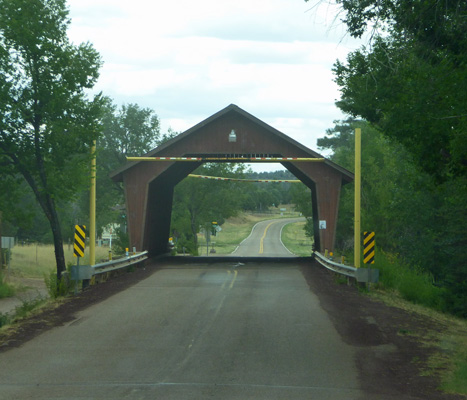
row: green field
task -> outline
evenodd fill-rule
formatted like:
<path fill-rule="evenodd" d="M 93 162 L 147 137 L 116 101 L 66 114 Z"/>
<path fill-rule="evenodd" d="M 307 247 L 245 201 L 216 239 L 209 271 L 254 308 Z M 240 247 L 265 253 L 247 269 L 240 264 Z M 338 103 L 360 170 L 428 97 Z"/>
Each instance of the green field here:
<path fill-rule="evenodd" d="M 26 245 L 17 245 L 12 248 L 10 267 L 10 274 L 17 277 L 34 278 L 42 278 L 56 269 L 54 250 L 53 245 L 31 244 Z M 108 247 L 96 247 L 96 262 L 103 260 L 108 260 Z M 73 251 L 72 246 L 64 246 L 66 263 L 76 264 L 77 259 L 73 255 Z M 85 250 L 85 256 L 80 261 L 81 266 L 89 263 L 89 246 Z"/>
<path fill-rule="evenodd" d="M 306 236 L 304 230 L 305 222 L 298 222 L 296 223 L 292 223 L 285 226 L 282 232 L 282 236 L 281 238 L 284 245 L 293 253 L 298 256 L 303 256 L 307 257 L 311 256 L 312 248 L 312 239 Z"/>

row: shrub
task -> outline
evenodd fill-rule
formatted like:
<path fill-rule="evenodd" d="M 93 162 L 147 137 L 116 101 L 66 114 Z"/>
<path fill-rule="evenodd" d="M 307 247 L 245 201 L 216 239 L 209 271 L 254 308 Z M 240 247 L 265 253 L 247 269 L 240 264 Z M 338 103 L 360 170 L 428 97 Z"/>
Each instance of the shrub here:
<path fill-rule="evenodd" d="M 437 310 L 444 311 L 446 307 L 444 299 L 444 295 L 445 289 L 434 286 L 432 277 L 427 273 L 422 271 L 420 268 L 411 266 L 405 263 L 396 255 L 384 252 L 384 251 L 377 249 L 377 267 L 380 271 L 380 285 L 385 288 L 397 290 L 403 298 L 414 303 L 426 306 Z"/>
<path fill-rule="evenodd" d="M 8 325 L 10 323 L 10 319 L 9 315 L 4 313 L 0 313 L 0 329 L 3 326 Z"/>
<path fill-rule="evenodd" d="M 27 301 L 23 301 L 21 305 L 16 307 L 15 310 L 14 319 L 22 318 L 26 317 L 29 313 L 45 302 L 47 300 L 44 298 L 40 297 L 33 300 Z"/>
<path fill-rule="evenodd" d="M 0 298 L 10 297 L 14 295 L 16 291 L 15 291 L 14 287 L 5 282 L 1 270 L 0 271 Z"/>
<path fill-rule="evenodd" d="M 58 280 L 57 275 L 55 271 L 51 271 L 48 276 L 46 275 L 44 276 L 44 280 L 50 297 L 55 299 L 59 297 L 65 296 L 71 292 L 73 288 L 73 283 L 70 278 L 70 273 L 72 264 L 70 262 L 67 266 L 67 273 L 62 276 L 60 280 Z"/>
<path fill-rule="evenodd" d="M 113 243 L 114 245 L 112 249 L 114 253 L 116 256 L 120 255 L 125 254 L 126 250 L 126 248 L 129 248 L 129 234 L 120 229 L 116 231 L 117 237 Z"/>

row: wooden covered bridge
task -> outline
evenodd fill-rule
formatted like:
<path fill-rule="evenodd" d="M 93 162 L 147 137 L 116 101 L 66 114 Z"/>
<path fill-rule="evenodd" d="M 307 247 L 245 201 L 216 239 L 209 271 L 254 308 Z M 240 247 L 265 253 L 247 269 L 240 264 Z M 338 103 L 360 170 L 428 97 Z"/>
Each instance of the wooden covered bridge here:
<path fill-rule="evenodd" d="M 214 159 L 218 162 L 251 162 L 251 158 L 298 159 L 323 159 L 316 162 L 309 162 L 289 160 L 280 163 L 310 188 L 313 214 L 315 248 L 320 251 L 333 250 L 334 244 L 341 186 L 353 180 L 353 174 L 284 134 L 233 104 L 144 155 L 146 157 L 187 157 L 199 159 L 191 162 L 169 160 L 158 162 L 136 161 L 130 162 L 112 173 L 112 180 L 123 181 L 126 199 L 127 218 L 131 249 L 134 246 L 138 251 L 147 250 L 152 257 L 166 252 L 170 229 L 173 195 L 175 186 L 208 159 Z"/>

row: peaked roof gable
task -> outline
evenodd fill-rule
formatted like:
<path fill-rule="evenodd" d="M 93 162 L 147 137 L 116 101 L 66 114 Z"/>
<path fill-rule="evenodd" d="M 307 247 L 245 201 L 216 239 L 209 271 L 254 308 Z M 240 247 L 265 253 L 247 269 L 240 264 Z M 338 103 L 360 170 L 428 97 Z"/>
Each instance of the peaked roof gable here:
<path fill-rule="evenodd" d="M 165 142 L 142 156 L 147 157 L 164 156 L 164 151 L 170 148 L 174 145 L 184 140 L 188 137 L 214 121 L 220 119 L 228 114 L 235 113 L 245 118 L 265 130 L 270 134 L 280 138 L 309 155 L 312 158 L 324 158 L 323 156 L 300 143 L 271 126 L 234 104 L 233 103 L 221 110 L 173 138 Z M 128 170 L 139 163 L 145 161 L 131 161 L 112 172 L 110 176 L 113 180 L 118 181 L 122 180 L 122 175 Z M 353 180 L 353 174 L 345 168 L 343 168 L 329 160 L 325 159 L 324 163 L 343 174 L 343 180 L 349 182 Z"/>

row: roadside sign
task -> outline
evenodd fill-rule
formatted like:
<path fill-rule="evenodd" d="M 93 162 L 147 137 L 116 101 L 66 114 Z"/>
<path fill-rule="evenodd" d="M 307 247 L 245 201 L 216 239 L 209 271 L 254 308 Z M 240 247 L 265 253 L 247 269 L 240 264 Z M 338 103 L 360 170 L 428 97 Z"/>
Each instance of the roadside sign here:
<path fill-rule="evenodd" d="M 1 248 L 4 249 L 9 249 L 14 247 L 15 242 L 14 237 L 1 237 Z"/>
<path fill-rule="evenodd" d="M 364 238 L 363 243 L 364 247 L 363 254 L 363 262 L 366 264 L 374 264 L 375 248 L 375 233 L 373 232 L 364 232 Z"/>
<path fill-rule="evenodd" d="M 75 225 L 74 246 L 74 256 L 77 257 L 84 257 L 85 241 L 85 232 L 86 226 L 84 225 Z"/>

